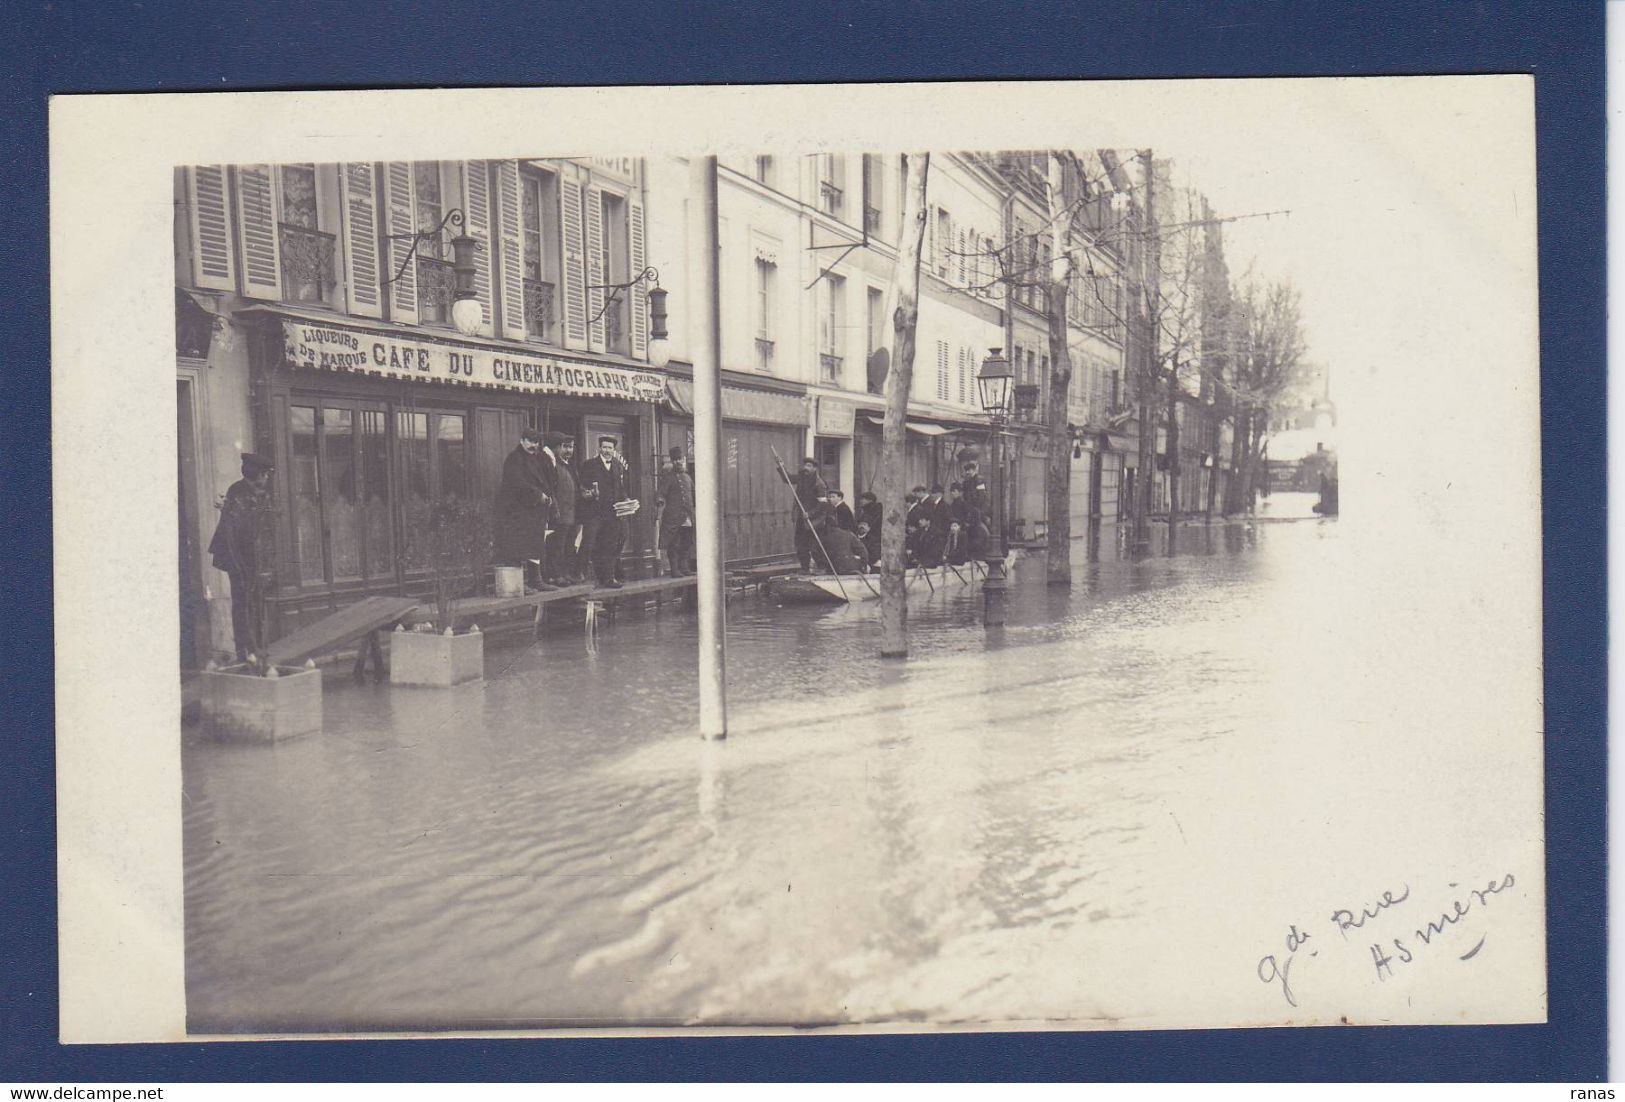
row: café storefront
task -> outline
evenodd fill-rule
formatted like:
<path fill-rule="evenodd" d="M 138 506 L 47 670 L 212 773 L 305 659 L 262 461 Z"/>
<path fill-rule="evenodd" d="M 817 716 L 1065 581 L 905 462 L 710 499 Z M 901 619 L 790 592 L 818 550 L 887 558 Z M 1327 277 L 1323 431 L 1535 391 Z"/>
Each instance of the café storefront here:
<path fill-rule="evenodd" d="M 544 354 L 535 349 L 483 338 L 427 337 L 420 328 L 336 320 L 330 315 L 257 305 L 236 314 L 251 335 L 251 404 L 256 449 L 276 461 L 276 571 L 266 612 L 272 638 L 370 594 L 427 592 L 429 581 L 419 536 L 430 505 L 445 498 L 493 501 L 505 459 L 526 427 L 557 431 L 576 441 L 578 458 L 593 454 L 601 437 L 614 437 L 629 462 L 636 495 L 652 503 L 655 474 L 645 460 L 654 437 L 654 405 L 665 397 L 665 379 L 645 365 L 580 354 Z M 652 510 L 644 510 L 631 522 L 622 564 L 630 576 L 644 573 L 653 558 Z"/>

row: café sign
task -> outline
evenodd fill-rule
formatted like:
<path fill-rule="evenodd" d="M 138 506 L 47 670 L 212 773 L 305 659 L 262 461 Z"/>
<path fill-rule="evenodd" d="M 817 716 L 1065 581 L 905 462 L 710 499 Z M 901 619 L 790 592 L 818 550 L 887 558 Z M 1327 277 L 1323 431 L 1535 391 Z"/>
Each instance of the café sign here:
<path fill-rule="evenodd" d="M 664 377 L 651 373 L 470 345 L 451 345 L 285 319 L 283 325 L 285 359 L 293 367 L 375 374 L 398 378 L 482 385 L 570 396 L 617 398 L 632 401 L 660 401 L 665 395 Z"/>

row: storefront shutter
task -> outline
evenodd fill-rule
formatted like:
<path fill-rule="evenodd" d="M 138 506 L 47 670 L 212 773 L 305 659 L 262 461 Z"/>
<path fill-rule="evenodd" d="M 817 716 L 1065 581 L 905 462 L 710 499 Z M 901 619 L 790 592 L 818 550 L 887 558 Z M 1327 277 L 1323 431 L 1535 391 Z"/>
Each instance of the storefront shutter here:
<path fill-rule="evenodd" d="M 409 236 L 385 241 L 386 270 L 383 277 L 390 279 L 388 297 L 389 312 L 392 320 L 415 324 L 418 320 L 417 266 L 415 258 L 403 266 L 403 260 L 412 253 L 413 241 Z M 391 236 L 412 234 L 415 229 L 414 177 L 411 164 L 407 162 L 386 162 L 384 168 L 384 177 L 388 231 Z"/>
<path fill-rule="evenodd" d="M 596 317 L 588 326 L 588 349 L 599 353 L 607 350 L 606 323 L 603 315 L 606 291 L 601 287 L 606 281 L 605 274 L 607 270 L 602 221 L 602 191 L 589 185 L 585 193 L 584 228 L 588 291 L 587 306 L 589 319 Z"/>
<path fill-rule="evenodd" d="M 563 246 L 563 264 L 564 342 L 566 347 L 581 349 L 587 346 L 586 278 L 583 237 L 583 189 L 577 181 L 567 178 L 561 180 L 561 215 Z"/>
<path fill-rule="evenodd" d="M 519 171 L 517 161 L 499 161 L 496 166 L 496 221 L 500 250 L 496 266 L 496 296 L 501 312 L 501 335 L 507 339 L 524 340 L 527 335 L 523 309 L 524 305 Z"/>
<path fill-rule="evenodd" d="M 225 167 L 220 165 L 200 165 L 185 170 L 190 228 L 193 283 L 200 288 L 235 291 L 233 236 L 230 223 Z"/>
<path fill-rule="evenodd" d="M 475 290 L 482 307 L 484 319 L 480 332 L 486 335 L 493 335 L 492 242 L 488 175 L 486 161 L 464 161 L 462 165 L 462 184 L 467 233 L 478 241 L 479 245 L 475 252 Z"/>
<path fill-rule="evenodd" d="M 645 281 L 639 280 L 633 287 L 630 302 L 631 353 L 633 358 L 642 359 L 647 355 L 648 328 L 648 315 L 647 298 L 649 287 Z M 645 248 L 644 210 L 641 201 L 634 195 L 628 199 L 628 231 L 631 277 L 635 279 L 644 269 L 646 263 Z"/>
<path fill-rule="evenodd" d="M 276 300 L 281 298 L 280 259 L 275 197 L 272 182 L 272 166 L 265 164 L 249 164 L 235 168 L 238 198 L 237 210 L 243 295 Z"/>
<path fill-rule="evenodd" d="M 346 274 L 346 299 L 349 312 L 355 315 L 377 318 L 382 316 L 381 288 L 378 249 L 379 222 L 377 208 L 374 165 L 370 163 L 345 163 L 340 166 L 343 195 L 342 209 L 343 221 L 342 243 Z"/>

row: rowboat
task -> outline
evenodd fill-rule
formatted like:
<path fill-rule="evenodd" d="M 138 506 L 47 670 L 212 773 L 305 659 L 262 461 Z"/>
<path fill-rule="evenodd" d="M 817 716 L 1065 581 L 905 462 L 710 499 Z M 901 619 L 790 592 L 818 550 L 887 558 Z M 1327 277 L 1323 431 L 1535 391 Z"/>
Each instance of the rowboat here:
<path fill-rule="evenodd" d="M 878 600 L 880 595 L 880 574 L 797 574 L 773 578 L 763 583 L 762 593 L 779 605 L 855 603 Z M 973 560 L 962 564 L 909 568 L 904 575 L 904 593 L 911 595 L 965 587 L 985 578 L 988 572 L 984 562 Z M 1006 557 L 1007 566 L 1020 556 L 1020 550 L 1011 550 Z"/>

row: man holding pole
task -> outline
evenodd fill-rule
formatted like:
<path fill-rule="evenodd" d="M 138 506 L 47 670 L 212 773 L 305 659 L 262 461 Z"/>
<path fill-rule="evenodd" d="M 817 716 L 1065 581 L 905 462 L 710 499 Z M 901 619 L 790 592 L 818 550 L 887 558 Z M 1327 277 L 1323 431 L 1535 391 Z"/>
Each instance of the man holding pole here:
<path fill-rule="evenodd" d="M 817 461 L 810 456 L 803 460 L 800 472 L 792 482 L 781 463 L 780 472 L 793 487 L 800 506 L 795 517 L 795 550 L 803 572 L 813 572 L 815 535 L 813 526 L 828 508 L 824 500 L 829 490 L 819 474 Z"/>

